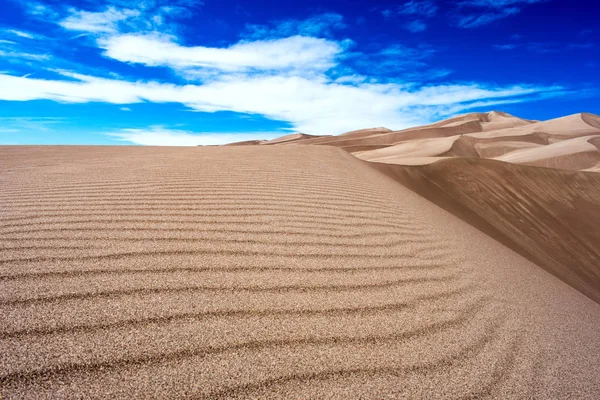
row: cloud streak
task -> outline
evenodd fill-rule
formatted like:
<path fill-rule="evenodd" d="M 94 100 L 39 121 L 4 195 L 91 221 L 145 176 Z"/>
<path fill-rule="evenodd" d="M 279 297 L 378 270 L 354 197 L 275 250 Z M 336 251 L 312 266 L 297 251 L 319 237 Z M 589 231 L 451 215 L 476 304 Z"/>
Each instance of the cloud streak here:
<path fill-rule="evenodd" d="M 527 5 L 545 2 L 549 0 L 464 0 L 457 3 L 457 8 L 454 13 L 453 18 L 457 26 L 463 28 L 476 28 L 507 17 L 520 13 L 523 7 Z"/>

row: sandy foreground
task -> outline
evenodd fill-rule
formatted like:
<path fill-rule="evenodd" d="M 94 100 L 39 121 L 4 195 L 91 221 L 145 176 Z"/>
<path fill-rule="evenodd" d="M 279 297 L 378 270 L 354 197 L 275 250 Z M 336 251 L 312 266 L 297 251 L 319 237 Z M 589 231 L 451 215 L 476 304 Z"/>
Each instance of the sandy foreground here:
<path fill-rule="evenodd" d="M 202 148 L 73 147 L 0 147 L 0 398 L 340 398 L 600 398 L 600 305 L 521 255 L 341 149 L 322 146 L 282 145 Z"/>

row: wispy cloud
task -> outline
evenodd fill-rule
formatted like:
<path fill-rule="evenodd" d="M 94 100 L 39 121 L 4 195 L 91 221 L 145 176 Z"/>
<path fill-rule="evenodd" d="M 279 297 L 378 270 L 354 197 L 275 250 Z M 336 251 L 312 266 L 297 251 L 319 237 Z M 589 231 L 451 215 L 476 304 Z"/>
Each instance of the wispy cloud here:
<path fill-rule="evenodd" d="M 6 133 L 10 133 L 37 132 L 47 132 L 52 130 L 55 126 L 60 124 L 66 120 L 60 117 L 0 117 L 0 125 L 2 128 L 1 132 Z"/>
<path fill-rule="evenodd" d="M 511 15 L 515 15 L 521 11 L 515 7 L 509 7 L 502 9 L 493 9 L 489 11 L 475 13 L 471 13 L 467 14 L 462 13 L 457 16 L 457 20 L 456 24 L 462 28 L 473 28 L 489 24 L 490 23 L 507 17 Z"/>
<path fill-rule="evenodd" d="M 452 71 L 442 68 L 430 68 L 429 61 L 438 51 L 434 48 L 424 44 L 413 47 L 399 44 L 395 44 L 383 48 L 373 52 L 354 52 L 346 55 L 346 65 L 350 65 L 355 68 L 358 72 L 369 75 L 372 83 L 381 82 L 401 81 L 406 82 L 420 82 L 434 80 L 449 75 Z M 373 80 L 373 76 L 377 76 L 380 78 Z M 370 81 L 366 77 L 363 81 Z"/>
<path fill-rule="evenodd" d="M 15 61 L 16 60 L 21 61 L 25 60 L 42 61 L 48 60 L 52 57 L 48 54 L 28 53 L 20 51 L 8 51 L 0 49 L 0 57 L 4 57 L 5 61 L 11 60 Z"/>
<path fill-rule="evenodd" d="M 422 21 L 420 20 L 416 20 L 405 24 L 404 27 L 408 30 L 414 33 L 421 32 L 425 31 L 427 29 L 427 25 Z"/>
<path fill-rule="evenodd" d="M 45 22 L 54 22 L 67 30 L 98 36 L 105 36 L 110 34 L 154 31 L 159 29 L 163 32 L 174 32 L 177 28 L 175 22 L 191 16 L 190 9 L 199 9 L 204 3 L 200 1 L 174 0 L 109 0 L 102 2 L 83 0 L 78 4 L 81 8 L 52 5 L 39 2 L 26 3 L 28 12 L 36 18 Z"/>
<path fill-rule="evenodd" d="M 50 6 L 41 2 L 34 1 L 21 3 L 27 8 L 27 12 L 31 15 L 35 17 L 40 19 L 53 20 L 57 19 L 59 17 L 59 13 Z"/>
<path fill-rule="evenodd" d="M 400 15 L 422 18 L 430 18 L 436 15 L 438 7 L 433 0 L 411 0 L 405 2 L 402 4 L 389 8 L 380 9 L 381 13 L 387 18 Z"/>
<path fill-rule="evenodd" d="M 278 38 L 298 35 L 316 37 L 328 37 L 332 36 L 334 32 L 345 29 L 347 26 L 342 15 L 335 13 L 327 13 L 316 15 L 303 20 L 293 19 L 280 21 L 276 21 L 272 24 L 268 25 L 262 24 L 252 24 L 246 25 L 247 32 L 243 33 L 242 36 L 249 39 L 253 39 Z"/>
<path fill-rule="evenodd" d="M 524 6 L 532 4 L 545 2 L 550 0 L 462 0 L 457 3 L 457 7 L 453 15 L 454 24 L 462 28 L 476 28 L 507 17 L 520 13 Z"/>
<path fill-rule="evenodd" d="M 20 30 L 10 29 L 6 29 L 8 30 L 4 30 L 4 32 L 17 36 L 21 38 L 31 39 L 35 39 L 39 37 L 39 35 L 38 35 Z"/>
<path fill-rule="evenodd" d="M 38 44 L 34 43 L 32 45 L 32 40 L 40 38 L 36 35 L 22 31 L 9 29 L 7 30 L 0 31 L 0 56 L 4 61 L 12 63 L 26 63 L 38 61 L 45 61 L 51 59 L 51 55 L 39 48 Z M 3 39 L 8 36 L 11 39 Z"/>
<path fill-rule="evenodd" d="M 438 7 L 433 1 L 429 0 L 411 0 L 397 7 L 396 10 L 397 13 L 403 15 L 416 16 L 426 18 L 430 18 L 434 16 L 438 11 Z"/>
<path fill-rule="evenodd" d="M 73 9 L 70 10 L 70 15 L 58 23 L 63 27 L 69 30 L 93 33 L 114 33 L 118 32 L 118 25 L 127 19 L 140 16 L 140 11 L 129 9 L 117 9 L 111 6 L 100 12 L 91 12 Z"/>
<path fill-rule="evenodd" d="M 583 43 L 570 43 L 566 45 L 564 43 L 550 42 L 528 42 L 524 43 L 511 43 L 498 45 L 494 45 L 494 48 L 498 50 L 508 50 L 523 49 L 529 52 L 540 54 L 564 52 L 570 50 L 580 50 L 593 49 L 598 46 L 594 43 L 589 42 Z"/>
<path fill-rule="evenodd" d="M 398 16 L 410 19 L 410 20 L 402 25 L 408 30 L 415 33 L 425 31 L 427 28 L 426 20 L 435 16 L 439 8 L 433 0 L 411 0 L 405 2 L 402 4 L 394 7 L 381 9 L 382 15 L 387 18 L 398 17 Z"/>
<path fill-rule="evenodd" d="M 551 0 L 463 0 L 459 2 L 459 5 L 464 6 L 493 7 L 491 8 L 503 8 L 509 6 L 514 6 L 519 5 L 540 3 L 549 1 Z"/>
<path fill-rule="evenodd" d="M 494 45 L 494 48 L 498 50 L 512 50 L 518 47 L 518 45 L 516 44 L 502 44 L 498 45 Z"/>

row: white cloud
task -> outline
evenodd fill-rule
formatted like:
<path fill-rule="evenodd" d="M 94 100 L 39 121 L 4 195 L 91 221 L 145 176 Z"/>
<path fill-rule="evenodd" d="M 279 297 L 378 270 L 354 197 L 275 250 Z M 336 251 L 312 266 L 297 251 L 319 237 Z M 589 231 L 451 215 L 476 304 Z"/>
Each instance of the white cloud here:
<path fill-rule="evenodd" d="M 35 39 L 39 36 L 28 32 L 22 31 L 20 30 L 8 29 L 3 31 L 21 38 L 30 39 Z"/>
<path fill-rule="evenodd" d="M 140 16 L 139 10 L 125 9 L 118 9 L 111 6 L 100 12 L 91 12 L 73 9 L 70 10 L 70 15 L 58 23 L 65 29 L 84 32 L 97 33 L 114 33 L 118 32 L 118 24 L 130 18 Z"/>
<path fill-rule="evenodd" d="M 121 112 L 122 111 L 129 112 L 131 111 L 131 108 L 127 107 L 120 107 Z"/>
<path fill-rule="evenodd" d="M 131 82 L 63 73 L 79 81 L 46 80 L 0 74 L 0 99 L 18 101 L 38 99 L 48 99 L 63 102 L 104 102 L 118 104 L 130 104 L 143 102 L 166 103 L 180 103 L 194 110 L 207 112 L 224 111 L 258 114 L 274 120 L 289 121 L 295 130 L 313 134 L 337 134 L 354 129 L 383 125 L 393 129 L 399 129 L 430 121 L 438 117 L 448 107 L 467 109 L 476 101 L 495 100 L 500 103 L 518 98 L 545 93 L 549 95 L 562 89 L 558 87 L 513 86 L 493 88 L 472 84 L 413 87 L 397 84 L 375 84 L 363 83 L 352 85 L 337 83 L 323 79 L 311 80 L 300 77 L 266 76 L 244 76 L 215 81 L 201 85 L 186 85 L 182 86 L 153 82 Z"/>
<path fill-rule="evenodd" d="M 100 44 L 105 50 L 106 56 L 119 61 L 143 64 L 149 66 L 164 66 L 181 70 L 192 68 L 204 68 L 228 71 L 236 71 L 248 69 L 269 70 L 299 69 L 308 68 L 315 70 L 326 70 L 333 66 L 335 57 L 342 52 L 343 48 L 336 42 L 310 37 L 296 36 L 280 39 L 252 41 L 242 41 L 226 48 L 205 47 L 201 46 L 189 47 L 178 45 L 172 36 L 156 34 L 132 35 L 117 35 L 101 40 Z"/>
<path fill-rule="evenodd" d="M 241 141 L 254 140 L 268 140 L 283 134 L 275 132 L 219 133 L 203 133 L 169 129 L 158 126 L 154 126 L 146 129 L 124 129 L 117 132 L 107 134 L 119 140 L 129 142 L 134 144 L 152 146 L 187 146 L 210 145 L 219 145 Z"/>

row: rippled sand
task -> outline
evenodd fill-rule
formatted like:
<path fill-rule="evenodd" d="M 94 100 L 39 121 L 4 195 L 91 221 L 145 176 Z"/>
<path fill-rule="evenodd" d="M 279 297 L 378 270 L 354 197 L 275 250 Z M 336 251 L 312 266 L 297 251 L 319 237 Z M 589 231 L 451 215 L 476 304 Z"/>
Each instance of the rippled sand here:
<path fill-rule="evenodd" d="M 220 148 L 0 147 L 0 385 L 2 398 L 340 398 L 600 398 L 600 305 L 501 244 L 340 149 L 316 146 L 245 146 Z"/>

